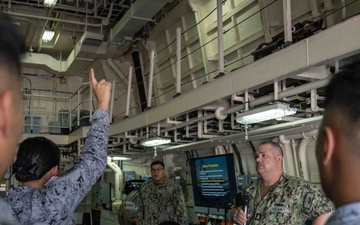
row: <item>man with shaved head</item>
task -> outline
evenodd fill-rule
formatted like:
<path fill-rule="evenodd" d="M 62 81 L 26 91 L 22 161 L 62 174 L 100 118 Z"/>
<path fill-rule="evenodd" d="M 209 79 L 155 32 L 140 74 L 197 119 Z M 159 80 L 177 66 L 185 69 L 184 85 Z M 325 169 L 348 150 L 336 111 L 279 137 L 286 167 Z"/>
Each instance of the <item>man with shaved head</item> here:
<path fill-rule="evenodd" d="M 324 224 L 334 209 L 328 198 L 315 186 L 306 180 L 288 175 L 283 172 L 283 152 L 281 146 L 274 142 L 263 142 L 258 147 L 255 154 L 256 162 L 256 169 L 260 177 L 242 191 L 238 195 L 242 196 L 249 195 L 249 208 L 247 216 L 242 209 L 242 203 L 236 202 L 238 207 L 232 209 L 232 218 L 234 222 L 240 225 L 246 223 L 248 225 L 273 224 L 283 224 L 290 225 L 305 224 L 305 222 L 311 221 L 313 225 L 317 225 Z"/>
<path fill-rule="evenodd" d="M 327 225 L 338 225 L 342 224 L 351 225 L 360 224 L 360 62 L 356 61 L 343 67 L 331 80 L 325 91 L 325 109 L 322 124 L 319 130 L 319 134 L 317 142 L 316 153 L 323 189 L 325 193 L 335 204 L 336 210 L 332 217 L 328 220 Z"/>
<path fill-rule="evenodd" d="M 16 26 L 10 16 L 0 11 L 0 92 L 0 178 L 2 178 L 16 154 L 17 147 L 23 128 L 23 123 L 21 101 L 21 91 L 20 72 L 21 68 L 20 57 L 25 51 L 25 40 L 20 34 Z M 13 220 L 7 206 L 1 198 L 0 201 L 0 225 L 11 224 Z"/>

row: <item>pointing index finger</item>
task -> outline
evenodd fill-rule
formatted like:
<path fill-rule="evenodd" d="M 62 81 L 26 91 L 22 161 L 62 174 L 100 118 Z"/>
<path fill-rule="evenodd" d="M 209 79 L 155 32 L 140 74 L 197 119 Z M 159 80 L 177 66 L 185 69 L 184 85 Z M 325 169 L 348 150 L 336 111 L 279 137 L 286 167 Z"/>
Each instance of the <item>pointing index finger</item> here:
<path fill-rule="evenodd" d="M 90 78 L 91 84 L 92 82 L 93 87 L 98 83 L 95 77 L 94 71 L 92 67 L 89 72 Z"/>

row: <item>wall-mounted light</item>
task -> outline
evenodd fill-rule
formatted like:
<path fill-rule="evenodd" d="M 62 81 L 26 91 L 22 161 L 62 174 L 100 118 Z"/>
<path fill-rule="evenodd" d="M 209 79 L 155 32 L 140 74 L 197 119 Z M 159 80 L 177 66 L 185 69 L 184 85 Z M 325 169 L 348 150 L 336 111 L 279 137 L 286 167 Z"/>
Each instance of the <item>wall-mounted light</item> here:
<path fill-rule="evenodd" d="M 141 140 L 140 144 L 145 147 L 152 147 L 161 145 L 166 144 L 171 142 L 171 139 L 169 138 L 158 137 L 154 137 L 152 138 Z"/>
<path fill-rule="evenodd" d="M 273 119 L 277 119 L 286 116 L 291 115 L 296 113 L 296 108 L 292 108 L 288 105 L 279 103 L 274 104 L 263 107 L 261 107 L 241 113 L 237 113 L 236 118 L 236 122 L 242 124 L 249 124 L 256 123 Z"/>
<path fill-rule="evenodd" d="M 57 0 L 44 0 L 44 5 L 45 7 L 49 7 L 50 8 L 55 6 L 57 2 Z"/>
<path fill-rule="evenodd" d="M 111 158 L 113 161 L 125 161 L 132 160 L 132 158 L 123 156 L 115 156 Z"/>
<path fill-rule="evenodd" d="M 42 41 L 46 43 L 51 41 L 53 38 L 55 34 L 55 31 L 52 29 L 45 29 L 42 36 Z"/>

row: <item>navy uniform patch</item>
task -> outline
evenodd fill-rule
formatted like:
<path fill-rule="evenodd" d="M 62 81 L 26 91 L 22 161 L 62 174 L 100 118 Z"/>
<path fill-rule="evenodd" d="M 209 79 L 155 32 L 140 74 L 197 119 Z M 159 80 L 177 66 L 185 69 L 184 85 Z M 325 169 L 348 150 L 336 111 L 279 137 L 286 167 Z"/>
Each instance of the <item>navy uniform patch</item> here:
<path fill-rule="evenodd" d="M 284 202 L 274 202 L 272 205 L 271 211 L 277 213 L 288 213 L 291 211 L 288 209 L 288 205 Z"/>
<path fill-rule="evenodd" d="M 303 207 L 306 209 L 311 209 L 315 196 L 313 193 L 306 193 L 303 204 Z"/>

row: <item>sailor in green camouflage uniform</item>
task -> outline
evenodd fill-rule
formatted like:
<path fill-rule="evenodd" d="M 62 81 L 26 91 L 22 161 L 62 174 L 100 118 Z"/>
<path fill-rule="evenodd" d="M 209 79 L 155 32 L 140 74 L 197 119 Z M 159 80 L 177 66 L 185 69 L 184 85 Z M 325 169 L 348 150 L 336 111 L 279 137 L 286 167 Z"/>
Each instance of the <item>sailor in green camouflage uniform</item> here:
<path fill-rule="evenodd" d="M 304 225 L 307 220 L 313 221 L 313 224 L 323 224 L 334 211 L 333 205 L 320 189 L 306 180 L 284 174 L 282 170 L 282 149 L 277 143 L 271 142 L 265 142 L 260 145 L 256 152 L 257 171 L 261 177 L 254 181 L 239 194 L 248 194 L 250 198 L 249 205 L 248 215 L 247 221 L 244 214 L 240 207 L 232 210 L 234 223 L 243 224 L 246 220 L 248 225 L 270 224 L 273 225 L 283 224 L 290 225 Z"/>
<path fill-rule="evenodd" d="M 187 220 L 187 215 L 186 206 L 183 194 L 180 185 L 169 179 L 165 176 L 164 164 L 160 161 L 156 161 L 151 164 L 151 172 L 152 178 L 141 185 L 139 192 L 139 205 L 138 212 L 137 225 L 157 225 L 165 221 L 177 221 L 181 225 L 185 225 Z"/>
<path fill-rule="evenodd" d="M 261 199 L 260 192 L 260 179 L 256 180 L 245 189 L 242 193 L 245 194 L 249 194 L 250 198 L 249 211 L 250 216 L 247 224 L 299 224 L 303 225 L 308 219 L 313 220 L 319 216 L 325 214 L 334 210 L 333 206 L 321 191 L 317 187 L 302 179 L 284 174 L 280 178 L 278 182 L 274 185 L 263 199 Z"/>

